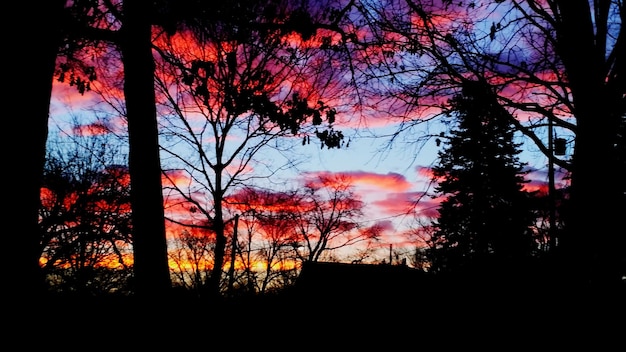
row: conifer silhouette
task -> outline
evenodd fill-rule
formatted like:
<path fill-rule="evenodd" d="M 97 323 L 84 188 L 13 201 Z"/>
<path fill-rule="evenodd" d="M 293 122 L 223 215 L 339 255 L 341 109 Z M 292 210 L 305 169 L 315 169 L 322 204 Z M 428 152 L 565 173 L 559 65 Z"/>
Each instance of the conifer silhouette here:
<path fill-rule="evenodd" d="M 435 230 L 431 239 L 433 244 L 431 254 L 434 271 L 485 270 L 506 268 L 519 263 L 533 252 L 533 238 L 531 227 L 533 216 L 529 201 L 531 194 L 523 189 L 525 178 L 524 164 L 519 161 L 520 146 L 513 141 L 514 130 L 507 112 L 495 100 L 486 85 L 475 82 L 467 82 L 462 93 L 450 100 L 451 113 L 457 120 L 457 126 L 443 142 L 443 149 L 438 153 L 439 163 L 432 170 L 437 185 L 435 189 L 437 195 L 445 197 L 438 210 L 440 216 L 433 223 Z"/>

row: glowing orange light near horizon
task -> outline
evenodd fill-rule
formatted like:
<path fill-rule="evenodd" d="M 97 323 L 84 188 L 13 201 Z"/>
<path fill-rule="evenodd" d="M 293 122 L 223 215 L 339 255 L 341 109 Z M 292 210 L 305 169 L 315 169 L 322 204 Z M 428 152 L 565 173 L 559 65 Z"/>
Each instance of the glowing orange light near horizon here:
<path fill-rule="evenodd" d="M 91 124 L 87 125 L 78 126 L 73 128 L 73 134 L 81 136 L 92 136 L 105 135 L 111 132 L 107 126 L 100 122 L 96 122 Z"/>

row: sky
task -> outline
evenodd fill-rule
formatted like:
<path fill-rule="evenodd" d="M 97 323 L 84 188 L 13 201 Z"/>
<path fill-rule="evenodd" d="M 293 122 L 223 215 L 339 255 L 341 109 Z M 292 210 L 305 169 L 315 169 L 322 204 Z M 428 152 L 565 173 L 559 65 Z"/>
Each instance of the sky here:
<path fill-rule="evenodd" d="M 405 234 L 417 226 L 415 215 L 427 219 L 437 216 L 438 199 L 430 198 L 434 185 L 430 178 L 430 169 L 437 161 L 437 153 L 442 147 L 437 147 L 434 138 L 427 142 L 421 149 L 417 150 L 417 143 L 411 141 L 410 136 L 402 138 L 391 144 L 388 137 L 374 137 L 374 135 L 386 135 L 397 130 L 397 125 L 392 124 L 388 125 L 379 124 L 375 127 L 369 126 L 367 131 L 355 129 L 353 125 L 344 125 L 345 138 L 350 140 L 349 146 L 335 149 L 319 148 L 316 140 L 312 140 L 310 145 L 295 145 L 302 161 L 296 168 L 287 169 L 272 178 L 280 182 L 296 184 L 305 178 L 321 174 L 338 174 L 349 176 L 353 183 L 355 192 L 365 204 L 364 211 L 365 216 L 359 222 L 364 226 L 380 225 L 384 230 L 378 244 L 381 250 L 381 257 L 384 259 L 389 248 L 411 250 L 416 246 L 415 239 Z M 94 102 L 100 98 L 94 93 L 79 94 L 71 87 L 55 82 L 51 107 L 50 133 L 59 136 L 72 133 L 73 125 L 72 119 L 77 117 L 83 126 L 83 130 L 96 134 L 105 131 L 95 121 Z M 521 148 L 520 160 L 527 163 L 530 172 L 527 177 L 530 182 L 525 187 L 530 190 L 547 189 L 547 160 L 533 145 L 524 144 Z M 563 182 L 557 180 L 557 188 L 564 186 Z M 117 127 L 121 130 L 125 127 L 121 124 Z"/>
<path fill-rule="evenodd" d="M 415 215 L 427 220 L 437 215 L 438 200 L 431 197 L 434 185 L 430 178 L 430 169 L 437 161 L 437 153 L 442 148 L 437 146 L 434 137 L 422 144 L 415 141 L 429 134 L 436 134 L 442 130 L 440 126 L 425 123 L 409 132 L 403 132 L 391 145 L 389 136 L 399 129 L 396 121 L 385 119 L 362 121 L 350 120 L 350 111 L 341 111 L 335 128 L 343 131 L 349 146 L 336 149 L 319 148 L 316 140 L 311 138 L 311 144 L 302 146 L 294 142 L 293 151 L 300 161 L 296 168 L 287 168 L 272 176 L 274 182 L 269 186 L 296 184 L 303 179 L 318 174 L 341 174 L 352 179 L 355 193 L 365 202 L 364 217 L 361 221 L 364 226 L 380 225 L 384 229 L 380 241 L 380 248 L 414 246 L 414 242 L 408 241 L 406 233 L 416 226 Z M 107 129 L 124 134 L 125 125 L 122 118 L 101 103 L 101 97 L 91 91 L 81 95 L 72 87 L 55 81 L 50 116 L 50 134 L 60 136 L 73 133 L 72 119 L 76 117 L 86 131 L 97 133 L 107 132 L 98 125 L 100 116 L 108 116 Z M 530 190 L 546 189 L 547 177 L 547 159 L 531 144 L 522 144 L 520 160 L 526 163 L 530 172 L 527 177 L 530 182 L 525 187 Z M 281 155 L 272 155 L 272 149 L 265 149 L 262 156 L 268 160 L 281 158 Z M 559 181 L 556 187 L 563 187 L 563 182 Z M 118 92 L 111 97 L 122 95 Z M 519 136 L 518 143 L 524 140 Z"/>

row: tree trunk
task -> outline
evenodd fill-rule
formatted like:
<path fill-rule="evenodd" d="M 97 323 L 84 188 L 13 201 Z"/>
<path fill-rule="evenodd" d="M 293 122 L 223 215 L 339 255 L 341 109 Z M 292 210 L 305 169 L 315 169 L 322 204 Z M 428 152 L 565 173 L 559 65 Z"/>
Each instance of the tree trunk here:
<path fill-rule="evenodd" d="M 125 74 L 124 88 L 129 136 L 129 169 L 131 181 L 131 199 L 133 234 L 135 289 L 136 295 L 161 297 L 171 289 L 171 279 L 169 273 L 163 201 L 156 107 L 154 85 L 154 61 L 152 50 L 150 16 L 145 15 L 148 10 L 144 2 L 133 0 L 124 1 L 124 22 L 122 30 L 122 42 L 120 46 Z"/>
<path fill-rule="evenodd" d="M 571 208 L 566 219 L 566 232 L 562 238 L 562 250 L 566 260 L 566 270 L 573 275 L 576 281 L 594 282 L 600 285 L 619 284 L 624 273 L 625 233 L 622 219 L 626 211 L 619 183 L 623 173 L 618 170 L 617 142 L 619 121 L 623 113 L 620 100 L 623 93 L 616 89 L 607 78 L 604 42 L 606 38 L 598 38 L 606 34 L 602 29 L 594 31 L 593 18 L 586 0 L 564 0 L 558 2 L 561 13 L 561 27 L 557 28 L 559 39 L 559 53 L 563 60 L 571 87 L 577 126 L 575 145 L 572 161 L 571 198 Z"/>
<path fill-rule="evenodd" d="M 4 208 L 5 226 L 3 243 L 7 254 L 3 259 L 6 277 L 4 281 L 16 298 L 33 297 L 34 294 L 44 294 L 45 282 L 39 262 L 41 254 L 38 215 L 40 204 L 40 194 L 47 142 L 49 112 L 56 57 L 62 36 L 58 19 L 64 8 L 65 0 L 50 0 L 35 5 L 29 2 L 19 2 L 14 4 L 11 16 L 16 18 L 12 32 L 5 47 L 15 56 L 10 69 L 6 71 L 10 77 L 6 81 L 10 86 L 7 99 L 9 110 L 5 119 L 5 130 L 17 138 L 5 138 L 6 158 L 4 164 L 8 173 L 15 170 L 16 183 L 7 187 L 9 191 L 5 198 L 8 203 Z M 7 231 L 10 225 L 16 231 Z M 23 60 L 29 60 L 26 66 Z"/>
<path fill-rule="evenodd" d="M 209 281 L 208 291 L 209 297 L 214 298 L 220 297 L 220 283 L 222 275 L 222 270 L 224 266 L 227 240 L 225 232 L 225 224 L 223 212 L 223 204 L 221 184 L 221 170 L 219 175 L 216 170 L 217 179 L 215 180 L 218 187 L 214 192 L 218 195 L 214 195 L 215 203 L 215 216 L 213 220 L 213 229 L 215 232 L 216 240 L 214 252 L 214 265 L 211 272 L 211 277 Z"/>

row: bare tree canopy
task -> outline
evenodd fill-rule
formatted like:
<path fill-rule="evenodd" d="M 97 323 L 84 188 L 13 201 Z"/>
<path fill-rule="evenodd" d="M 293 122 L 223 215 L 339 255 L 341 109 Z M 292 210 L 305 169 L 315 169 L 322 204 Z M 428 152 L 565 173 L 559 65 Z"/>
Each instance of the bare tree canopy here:
<path fill-rule="evenodd" d="M 489 87 L 495 101 L 509 111 L 518 130 L 553 162 L 571 173 L 571 207 L 566 222 L 566 231 L 560 240 L 563 270 L 570 273 L 572 267 L 580 267 L 585 272 L 584 277 L 594 277 L 600 282 L 619 283 L 626 267 L 625 236 L 615 229 L 623 228 L 618 219 L 625 209 L 623 176 L 621 172 L 598 172 L 614 168 L 623 170 L 624 126 L 626 113 L 624 72 L 626 65 L 622 2 L 611 0 L 585 1 L 490 1 L 479 3 L 472 1 L 442 1 L 393 0 L 380 2 L 361 1 L 357 7 L 368 25 L 357 41 L 365 53 L 374 45 L 386 49 L 368 56 L 368 64 L 363 74 L 374 93 L 383 95 L 401 109 L 390 110 L 390 115 L 401 118 L 400 128 L 394 138 L 416 126 L 440 117 L 448 110 L 447 100 L 470 80 Z M 573 151 L 565 156 L 555 155 L 546 135 L 549 126 L 566 139 Z M 582 258 L 594 258 L 585 265 L 581 265 Z M 386 85 L 390 76 L 394 84 Z M 599 177 L 603 186 L 598 188 Z"/>

